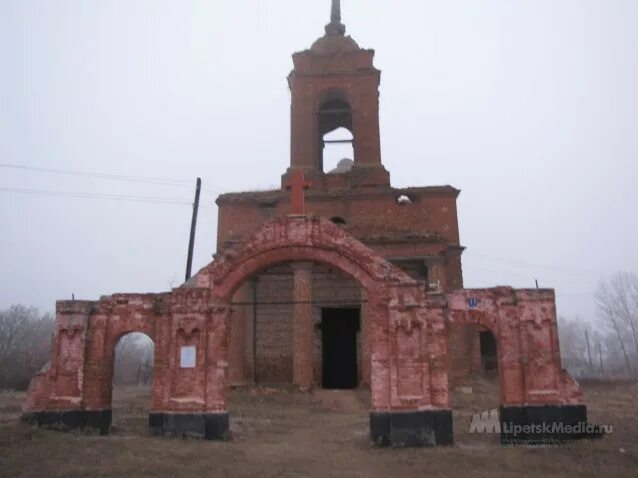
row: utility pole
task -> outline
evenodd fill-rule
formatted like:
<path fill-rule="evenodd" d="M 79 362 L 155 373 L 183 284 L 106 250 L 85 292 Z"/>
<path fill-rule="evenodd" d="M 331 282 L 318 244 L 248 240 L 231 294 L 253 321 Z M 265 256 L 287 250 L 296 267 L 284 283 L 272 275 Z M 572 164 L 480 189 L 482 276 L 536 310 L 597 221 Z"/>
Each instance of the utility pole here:
<path fill-rule="evenodd" d="M 539 286 L 538 279 L 535 279 L 536 290 L 537 289 L 539 289 Z"/>
<path fill-rule="evenodd" d="M 188 281 L 191 277 L 192 263 L 194 248 L 194 244 L 197 220 L 199 206 L 201 186 L 201 178 L 197 178 L 196 185 L 195 199 L 193 205 L 193 212 L 192 216 L 190 236 L 188 252 L 187 264 L 186 269 L 185 280 Z"/>
<path fill-rule="evenodd" d="M 603 365 L 602 352 L 601 345 L 599 342 L 599 356 L 600 366 L 601 376 L 604 377 L 604 370 Z"/>

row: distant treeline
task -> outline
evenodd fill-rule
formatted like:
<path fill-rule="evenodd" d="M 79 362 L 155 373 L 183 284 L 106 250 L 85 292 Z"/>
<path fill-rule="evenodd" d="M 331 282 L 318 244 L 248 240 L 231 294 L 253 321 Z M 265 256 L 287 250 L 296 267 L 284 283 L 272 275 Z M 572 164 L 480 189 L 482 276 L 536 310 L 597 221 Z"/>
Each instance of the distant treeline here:
<path fill-rule="evenodd" d="M 51 347 L 51 337 L 53 330 L 54 320 L 51 314 L 40 314 L 36 308 L 19 305 L 14 305 L 6 309 L 0 309 L 0 389 L 13 389 L 24 390 L 28 387 L 30 380 L 49 360 Z"/>
<path fill-rule="evenodd" d="M 638 379 L 638 277 L 635 273 L 619 272 L 609 279 L 601 282 L 595 295 L 597 314 L 596 319 L 587 321 L 577 317 L 571 318 L 559 317 L 559 329 L 561 352 L 564 366 L 577 378 L 600 379 Z"/>

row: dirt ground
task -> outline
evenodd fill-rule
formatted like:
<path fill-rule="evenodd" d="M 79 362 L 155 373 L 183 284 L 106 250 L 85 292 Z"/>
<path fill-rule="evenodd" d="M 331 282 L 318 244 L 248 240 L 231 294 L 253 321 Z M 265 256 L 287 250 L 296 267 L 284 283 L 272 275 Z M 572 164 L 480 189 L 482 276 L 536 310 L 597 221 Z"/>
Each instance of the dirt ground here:
<path fill-rule="evenodd" d="M 638 477 L 638 383 L 583 383 L 592 423 L 613 425 L 613 433 L 600 440 L 575 443 L 554 448 L 502 448 L 495 435 L 471 435 L 467 433 L 472 414 L 498 406 L 498 386 L 485 380 L 478 380 L 473 383 L 471 394 L 459 390 L 454 394 L 456 444 L 451 447 L 428 449 L 381 449 L 372 447 L 368 440 L 368 412 L 369 396 L 365 391 L 348 392 L 318 391 L 312 394 L 295 394 L 276 389 L 241 390 L 233 392 L 231 411 L 232 441 L 223 443 L 183 439 L 170 439 L 148 436 L 147 419 L 150 391 L 142 389 L 117 389 L 114 403 L 114 427 L 111 435 L 104 437 L 40 430 L 17 422 L 23 393 L 0 392 L 0 476 L 13 477 L 141 476 L 186 477 L 287 477 L 310 476 L 333 477 L 428 477 L 485 476 L 512 477 L 615 476 Z"/>

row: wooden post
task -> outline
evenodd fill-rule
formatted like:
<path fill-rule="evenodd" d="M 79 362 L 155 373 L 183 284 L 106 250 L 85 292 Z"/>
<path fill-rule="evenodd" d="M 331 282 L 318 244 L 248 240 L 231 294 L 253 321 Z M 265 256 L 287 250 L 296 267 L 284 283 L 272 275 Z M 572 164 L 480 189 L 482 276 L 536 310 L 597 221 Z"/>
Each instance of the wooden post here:
<path fill-rule="evenodd" d="M 186 272 L 185 276 L 185 280 L 188 281 L 191 277 L 192 263 L 194 248 L 194 244 L 196 229 L 197 220 L 199 205 L 201 186 L 201 178 L 197 178 L 196 185 L 195 200 L 194 200 L 190 234 L 188 254 Z"/>

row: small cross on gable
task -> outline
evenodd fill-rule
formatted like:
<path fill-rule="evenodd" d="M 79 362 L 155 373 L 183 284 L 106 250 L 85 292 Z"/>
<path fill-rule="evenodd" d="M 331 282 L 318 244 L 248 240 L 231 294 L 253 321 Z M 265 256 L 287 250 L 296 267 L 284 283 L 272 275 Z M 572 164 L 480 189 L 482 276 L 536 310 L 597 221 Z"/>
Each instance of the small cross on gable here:
<path fill-rule="evenodd" d="M 302 170 L 293 170 L 290 182 L 286 185 L 286 189 L 291 191 L 291 214 L 296 215 L 305 215 L 305 190 L 310 188 L 311 184 L 305 180 L 304 174 Z"/>

